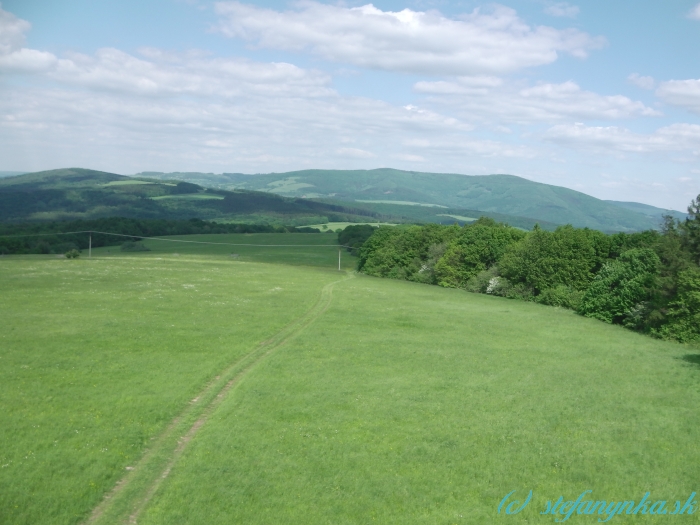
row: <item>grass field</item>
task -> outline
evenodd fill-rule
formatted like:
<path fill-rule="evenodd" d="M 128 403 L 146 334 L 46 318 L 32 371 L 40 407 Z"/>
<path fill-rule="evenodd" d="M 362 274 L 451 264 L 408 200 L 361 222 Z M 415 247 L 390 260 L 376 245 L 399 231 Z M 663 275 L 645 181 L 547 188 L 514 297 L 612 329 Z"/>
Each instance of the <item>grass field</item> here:
<path fill-rule="evenodd" d="M 337 234 L 333 233 L 312 234 L 294 233 L 272 234 L 221 234 L 174 236 L 162 237 L 169 240 L 144 240 L 143 244 L 152 252 L 143 252 L 136 256 L 147 257 L 156 254 L 169 256 L 195 254 L 226 258 L 250 262 L 260 262 L 323 267 L 338 270 L 338 248 Z M 356 258 L 352 257 L 343 248 L 341 255 L 341 270 L 353 270 L 356 265 Z M 119 247 L 112 247 L 93 249 L 94 256 L 124 256 Z"/>
<path fill-rule="evenodd" d="M 70 260 L 36 256 L 0 258 L 0 313 L 4 326 L 0 344 L 0 524 L 220 524 L 495 523 L 553 523 L 556 516 L 540 515 L 547 500 L 572 500 L 590 488 L 592 500 L 639 500 L 648 490 L 652 500 L 668 500 L 668 510 L 697 490 L 700 431 L 700 355 L 697 349 L 655 340 L 558 309 L 448 289 L 366 277 L 303 263 L 299 253 L 275 264 L 253 262 L 263 249 L 233 260 L 224 254 L 194 255 L 178 247 L 178 257 L 155 251 L 132 255 L 113 254 Z M 522 498 L 533 489 L 532 503 L 518 515 L 498 515 L 500 499 L 513 490 Z M 618 516 L 613 523 L 667 523 L 670 516 Z M 573 516 L 571 523 L 594 523 L 599 516 Z M 694 523 L 697 516 L 674 516 L 673 523 Z M 323 241 L 326 235 L 298 235 Z"/>

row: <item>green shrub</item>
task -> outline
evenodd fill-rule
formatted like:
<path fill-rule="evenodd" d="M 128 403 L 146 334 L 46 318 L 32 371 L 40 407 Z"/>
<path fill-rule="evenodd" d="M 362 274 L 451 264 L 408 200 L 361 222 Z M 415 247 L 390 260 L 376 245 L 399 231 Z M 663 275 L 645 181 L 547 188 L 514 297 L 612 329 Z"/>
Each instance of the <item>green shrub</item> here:
<path fill-rule="evenodd" d="M 584 294 L 584 292 L 576 290 L 566 285 L 560 284 L 555 287 L 544 290 L 541 294 L 537 296 L 536 301 L 541 304 L 558 307 L 562 307 L 576 310 L 578 307 Z"/>
<path fill-rule="evenodd" d="M 501 274 L 513 282 L 525 283 L 536 295 L 547 289 L 561 285 L 565 285 L 577 290 L 585 290 L 590 282 L 599 259 L 594 242 L 594 237 L 589 230 L 576 229 L 570 226 L 563 226 L 551 233 L 537 228 L 531 232 L 521 241 L 509 248 L 499 262 Z"/>
<path fill-rule="evenodd" d="M 470 292 L 477 293 L 487 293 L 487 290 L 492 279 L 499 276 L 499 271 L 498 266 L 495 265 L 490 268 L 481 272 L 469 279 L 465 286 L 465 289 Z"/>
<path fill-rule="evenodd" d="M 700 269 L 693 268 L 681 272 L 678 277 L 678 293 L 675 301 L 671 302 L 667 314 L 667 323 L 658 330 L 653 331 L 654 335 L 667 339 L 673 339 L 683 342 L 700 342 Z"/>
<path fill-rule="evenodd" d="M 65 253 L 65 257 L 69 259 L 76 259 L 80 256 L 80 252 L 76 249 L 72 249 Z"/>
<path fill-rule="evenodd" d="M 521 231 L 496 222 L 491 219 L 482 218 L 472 224 L 463 227 L 456 239 L 452 241 L 446 249 L 444 254 L 435 266 L 435 279 L 438 285 L 448 287 L 465 288 L 472 277 L 494 265 L 502 256 L 507 248 L 524 237 L 525 233 Z"/>
<path fill-rule="evenodd" d="M 655 252 L 647 248 L 627 250 L 616 260 L 603 266 L 582 298 L 578 310 L 583 315 L 610 323 L 623 324 L 638 324 L 635 318 L 645 308 L 644 303 L 651 298 L 651 291 L 654 286 L 660 261 Z"/>

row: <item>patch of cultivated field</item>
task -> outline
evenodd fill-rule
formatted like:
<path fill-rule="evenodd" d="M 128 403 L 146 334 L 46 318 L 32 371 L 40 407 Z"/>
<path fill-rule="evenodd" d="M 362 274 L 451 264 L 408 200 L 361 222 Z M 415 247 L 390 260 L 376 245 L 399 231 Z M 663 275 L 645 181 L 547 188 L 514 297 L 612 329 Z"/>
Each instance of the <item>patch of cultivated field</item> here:
<path fill-rule="evenodd" d="M 592 500 L 637 500 L 650 491 L 652 500 L 668 500 L 668 510 L 697 490 L 700 432 L 700 373 L 696 349 L 658 341 L 554 308 L 411 283 L 357 276 L 330 270 L 226 260 L 216 255 L 194 257 L 178 247 L 179 258 L 150 253 L 85 260 L 7 258 L 0 260 L 0 313 L 4 328 L 0 341 L 0 521 L 10 523 L 269 524 L 450 523 L 554 523 L 555 516 L 541 514 L 548 500 L 574 500 L 587 489 Z M 532 489 L 532 502 L 519 515 L 498 515 L 498 504 L 512 490 L 521 501 Z M 690 523 L 695 517 L 618 515 L 612 523 Z M 571 521 L 597 523 L 598 516 L 573 516 Z"/>
<path fill-rule="evenodd" d="M 152 251 L 131 255 L 148 257 L 154 254 L 172 256 L 173 254 L 184 255 L 191 254 L 230 257 L 233 253 L 238 261 L 263 262 L 278 264 L 315 266 L 338 269 L 338 248 L 337 233 L 315 234 L 293 233 L 272 234 L 264 233 L 261 234 L 212 234 L 173 236 L 161 237 L 168 240 L 158 240 L 148 239 L 141 242 Z M 93 254 L 106 256 L 123 255 L 118 245 L 93 250 Z M 341 269 L 352 270 L 356 265 L 356 260 L 344 250 L 341 256 Z M 188 242 L 171 242 L 177 240 L 183 240 Z"/>

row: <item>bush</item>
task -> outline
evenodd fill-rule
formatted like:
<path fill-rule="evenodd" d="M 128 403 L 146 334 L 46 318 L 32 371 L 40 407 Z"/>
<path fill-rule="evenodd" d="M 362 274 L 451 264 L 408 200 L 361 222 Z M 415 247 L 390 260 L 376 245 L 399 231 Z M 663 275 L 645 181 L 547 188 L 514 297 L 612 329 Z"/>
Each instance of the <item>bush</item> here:
<path fill-rule="evenodd" d="M 680 273 L 678 279 L 678 294 L 675 301 L 670 303 L 667 315 L 667 323 L 659 329 L 652 332 L 656 336 L 666 339 L 673 339 L 682 342 L 700 342 L 700 269 L 693 268 Z"/>
<path fill-rule="evenodd" d="M 377 228 L 370 225 L 349 225 L 343 230 L 337 231 L 339 245 L 348 246 L 348 251 L 351 251 L 355 255 L 362 246 L 372 235 Z"/>
<path fill-rule="evenodd" d="M 563 285 L 558 285 L 558 286 L 544 290 L 536 299 L 538 303 L 551 306 L 567 308 L 575 310 L 577 309 L 585 292 L 575 290 L 569 286 Z"/>
<path fill-rule="evenodd" d="M 585 290 L 590 282 L 599 259 L 593 237 L 590 230 L 576 229 L 570 226 L 559 227 L 554 233 L 535 228 L 521 241 L 509 248 L 500 261 L 499 265 L 502 275 L 514 282 L 524 283 L 538 294 L 547 289 L 561 285 L 565 285 L 577 290 Z"/>
<path fill-rule="evenodd" d="M 442 286 L 449 287 L 465 288 L 469 280 L 480 272 L 494 265 L 502 256 L 508 247 L 523 238 L 525 234 L 521 231 L 496 222 L 487 218 L 480 218 L 478 221 L 461 229 L 457 238 L 449 244 L 443 256 L 435 266 L 435 278 L 437 283 Z"/>
<path fill-rule="evenodd" d="M 69 259 L 76 259 L 80 256 L 80 252 L 78 250 L 74 249 L 72 249 L 65 253 L 65 257 Z"/>
<path fill-rule="evenodd" d="M 633 319 L 645 308 L 645 304 L 651 297 L 651 291 L 654 286 L 660 261 L 655 252 L 647 248 L 627 250 L 616 260 L 603 266 L 582 298 L 578 310 L 582 315 L 615 324 L 638 324 L 638 320 Z M 624 323 L 627 318 L 629 323 Z"/>
<path fill-rule="evenodd" d="M 495 265 L 488 269 L 480 272 L 469 280 L 465 285 L 465 289 L 470 292 L 477 293 L 486 293 L 490 284 L 492 284 L 492 279 L 499 276 L 499 268 Z"/>
<path fill-rule="evenodd" d="M 126 241 L 121 246 L 121 251 L 128 252 L 142 252 L 149 251 L 151 250 L 140 242 Z"/>

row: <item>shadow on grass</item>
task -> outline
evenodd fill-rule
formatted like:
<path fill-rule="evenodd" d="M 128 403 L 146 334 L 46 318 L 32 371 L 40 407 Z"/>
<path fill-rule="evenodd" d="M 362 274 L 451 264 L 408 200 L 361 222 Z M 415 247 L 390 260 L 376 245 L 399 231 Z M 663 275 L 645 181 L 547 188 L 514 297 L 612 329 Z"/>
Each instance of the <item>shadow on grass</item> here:
<path fill-rule="evenodd" d="M 682 355 L 681 359 L 688 363 L 689 363 L 698 367 L 700 367 L 700 354 L 687 354 L 683 356 Z"/>

